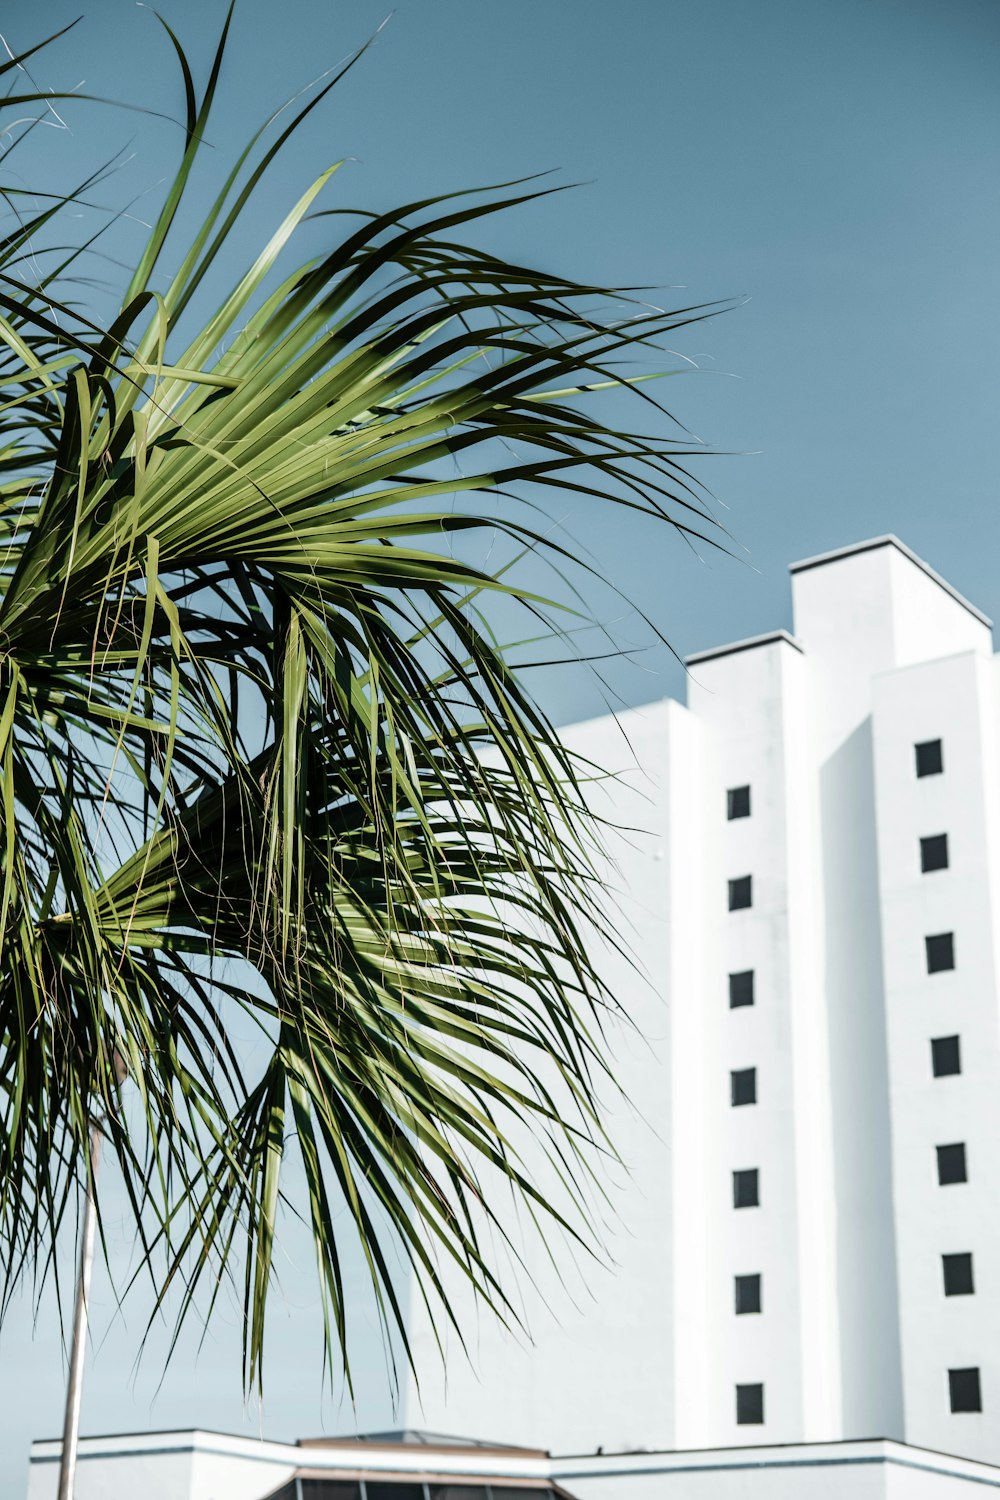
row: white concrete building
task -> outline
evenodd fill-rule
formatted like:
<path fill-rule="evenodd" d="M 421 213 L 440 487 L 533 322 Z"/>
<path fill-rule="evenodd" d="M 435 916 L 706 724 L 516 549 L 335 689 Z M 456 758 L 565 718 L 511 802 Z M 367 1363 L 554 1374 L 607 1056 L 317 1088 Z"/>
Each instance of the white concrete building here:
<path fill-rule="evenodd" d="M 641 832 L 619 846 L 626 913 L 648 986 L 621 964 L 613 972 L 618 996 L 651 1043 L 645 1049 L 626 1037 L 617 1070 L 641 1120 L 621 1111 L 613 1129 L 631 1171 L 611 1271 L 582 1270 L 566 1297 L 540 1255 L 525 1247 L 540 1286 L 525 1302 L 535 1346 L 518 1345 L 486 1317 L 478 1320 L 474 1376 L 449 1357 L 449 1384 L 437 1379 L 428 1342 L 421 1390 L 409 1392 L 406 1423 L 569 1450 L 647 1447 L 667 1450 L 888 1439 L 1000 1464 L 1000 1009 L 996 972 L 1000 886 L 1000 703 L 989 621 L 893 536 L 792 565 L 794 635 L 781 631 L 692 656 L 687 708 L 671 700 L 571 729 L 569 739 L 623 778 L 612 799 L 615 816 Z"/>
<path fill-rule="evenodd" d="M 461 1444 L 429 1434 L 400 1433 L 353 1440 L 277 1443 L 194 1430 L 87 1438 L 80 1447 L 75 1500 L 327 1500 L 662 1500 L 809 1500 L 981 1500 L 1000 1487 L 1000 1470 L 982 1463 L 930 1453 L 890 1441 L 738 1448 L 681 1453 L 582 1454 L 554 1457 L 542 1451 L 489 1444 Z M 59 1442 L 33 1445 L 27 1500 L 57 1500 Z"/>
<path fill-rule="evenodd" d="M 466 1304 L 471 1365 L 452 1340 L 443 1367 L 416 1298 L 411 1316 L 422 1386 L 405 1391 L 403 1425 L 532 1447 L 515 1449 L 405 1445 L 326 1445 L 304 1460 L 296 1447 L 183 1433 L 189 1479 L 158 1489 L 145 1479 L 161 1436 L 91 1441 L 81 1456 L 79 1500 L 255 1500 L 276 1490 L 286 1500 L 494 1500 L 481 1488 L 563 1489 L 580 1500 L 750 1500 L 937 1499 L 1000 1488 L 1000 687 L 988 620 L 893 536 L 792 565 L 794 634 L 779 631 L 692 656 L 687 708 L 671 700 L 572 728 L 567 739 L 620 778 L 601 795 L 623 832 L 613 851 L 625 925 L 646 979 L 617 954 L 607 955 L 609 981 L 636 1029 L 617 1036 L 615 1071 L 631 1104 L 609 1100 L 610 1128 L 629 1171 L 616 1186 L 621 1222 L 610 1227 L 611 1263 L 549 1261 L 529 1224 L 521 1231 L 523 1313 L 534 1340 L 516 1339 Z M 55 1445 L 35 1444 L 29 1500 L 52 1500 Z M 223 1445 L 237 1480 L 197 1481 L 197 1455 Z M 378 1495 L 371 1465 L 384 1476 L 429 1488 Z M 113 1487 L 127 1460 L 138 1464 L 130 1487 Z M 367 1464 L 367 1491 L 350 1490 Z M 332 1487 L 309 1488 L 321 1470 Z"/>

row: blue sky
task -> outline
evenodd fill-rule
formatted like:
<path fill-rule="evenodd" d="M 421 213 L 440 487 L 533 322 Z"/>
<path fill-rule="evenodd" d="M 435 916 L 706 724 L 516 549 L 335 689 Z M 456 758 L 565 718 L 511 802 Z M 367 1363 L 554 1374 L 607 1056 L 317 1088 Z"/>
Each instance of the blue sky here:
<path fill-rule="evenodd" d="M 494 222 L 478 236 L 502 253 L 594 281 L 672 287 L 663 301 L 750 300 L 677 340 L 700 369 L 669 383 L 671 407 L 708 444 L 732 455 L 706 459 L 699 472 L 721 498 L 739 561 L 705 550 L 699 559 L 676 541 L 582 507 L 566 524 L 682 654 L 789 623 L 788 561 L 893 530 L 991 616 L 1000 616 L 997 402 L 1000 93 L 995 85 L 1000 9 L 985 0 L 618 0 L 400 0 L 369 54 L 313 119 L 260 195 L 248 223 L 261 239 L 304 184 L 333 160 L 349 158 L 334 184 L 338 202 L 384 209 L 408 198 L 548 170 L 582 186 Z M 348 53 L 386 18 L 388 0 L 240 0 L 212 141 L 221 165 L 266 110 Z M 160 1372 L 154 1350 L 132 1378 L 142 1299 L 123 1325 L 98 1287 L 105 1330 L 88 1378 L 85 1430 L 198 1424 L 238 1428 L 243 1420 L 231 1325 L 212 1334 L 198 1362 L 186 1346 L 154 1399 Z M 71 35 L 31 65 L 38 82 L 123 97 L 170 114 L 180 110 L 178 79 L 151 12 L 124 0 L 102 0 Z M 173 160 L 179 137 L 173 125 L 80 104 L 63 111 L 69 130 L 42 130 L 14 163 L 26 181 L 59 180 L 122 144 L 128 155 L 102 200 L 135 202 L 140 218 Z M 1 1337 L 0 1500 L 21 1496 L 27 1438 L 59 1429 L 63 1371 L 50 1307 L 34 1339 L 22 1304 Z M 345 1422 L 343 1410 L 316 1398 L 319 1353 L 310 1265 L 294 1251 L 276 1318 L 265 1429 L 284 1436 Z M 660 648 L 614 670 L 614 690 L 629 703 L 684 691 L 681 671 Z M 547 707 L 563 722 L 602 710 L 602 689 L 588 673 L 545 673 L 538 685 Z M 73 18 L 85 2 L 11 0 L 1 27 L 15 49 Z M 162 9 L 203 65 L 225 9 L 219 0 L 165 0 Z M 387 1419 L 373 1328 L 365 1339 L 363 1422 Z M 594 606 L 628 644 L 649 644 L 649 634 L 620 602 L 602 594 Z M 131 242 L 127 224 L 113 248 L 126 256 Z"/>

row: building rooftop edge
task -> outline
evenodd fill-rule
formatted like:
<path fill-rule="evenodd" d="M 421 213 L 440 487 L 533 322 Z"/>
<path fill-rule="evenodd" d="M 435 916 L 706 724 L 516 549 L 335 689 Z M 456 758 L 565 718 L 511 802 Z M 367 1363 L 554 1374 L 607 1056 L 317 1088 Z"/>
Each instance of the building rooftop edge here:
<path fill-rule="evenodd" d="M 565 1464 L 605 1458 L 645 1460 L 676 1456 L 686 1458 L 699 1455 L 732 1454 L 747 1454 L 757 1457 L 774 1453 L 796 1453 L 804 1449 L 844 1451 L 863 1448 L 882 1448 L 921 1453 L 947 1462 L 953 1461 L 993 1469 L 1000 1468 L 990 1460 L 974 1458 L 947 1450 L 930 1448 L 898 1438 L 873 1434 L 868 1436 L 806 1440 L 792 1440 L 750 1444 L 724 1443 L 713 1446 L 678 1449 L 636 1448 L 609 1450 L 601 1454 L 585 1451 L 552 1453 L 551 1462 L 556 1469 Z"/>
<path fill-rule="evenodd" d="M 735 653 L 778 642 L 784 642 L 800 652 L 804 652 L 804 648 L 800 642 L 786 630 L 780 629 L 695 653 L 685 657 L 684 664 L 688 666 L 726 655 Z"/>
<path fill-rule="evenodd" d="M 794 574 L 843 559 L 847 557 L 891 545 L 922 571 L 979 621 L 992 630 L 993 621 L 981 611 L 894 534 L 886 534 L 881 536 L 816 555 L 790 564 L 789 573 Z"/>
<path fill-rule="evenodd" d="M 974 1476 L 977 1470 L 999 1476 L 988 1481 L 1000 1488 L 1000 1468 L 987 1460 L 941 1451 L 883 1436 L 859 1438 L 745 1445 L 721 1445 L 709 1448 L 629 1450 L 551 1455 L 543 1450 L 506 1449 L 478 1450 L 474 1443 L 465 1450 L 468 1465 L 453 1464 L 441 1470 L 442 1478 L 454 1479 L 458 1474 L 472 1480 L 495 1476 L 507 1483 L 518 1479 L 528 1487 L 540 1480 L 559 1488 L 561 1482 L 603 1473 L 681 1472 L 715 1466 L 725 1458 L 724 1468 L 778 1468 L 801 1463 L 804 1457 L 828 1463 L 859 1462 L 858 1455 L 939 1473 Z M 157 1432 L 89 1436 L 81 1440 L 81 1458 L 119 1458 L 144 1452 L 163 1451 L 163 1438 L 189 1439 L 173 1451 L 198 1449 L 198 1439 L 234 1440 L 238 1450 L 254 1449 L 253 1456 L 264 1463 L 285 1462 L 298 1474 L 391 1473 L 394 1477 L 431 1472 L 426 1460 L 439 1455 L 422 1444 L 387 1443 L 384 1451 L 394 1448 L 395 1465 L 321 1464 L 322 1448 L 304 1449 L 299 1444 L 217 1432 L 202 1428 L 183 1428 Z M 40 1453 L 39 1448 L 59 1449 L 61 1439 L 34 1440 L 29 1464 L 57 1462 L 58 1452 Z M 130 1447 L 100 1451 L 98 1445 L 131 1438 Z M 532 1458 L 535 1462 L 506 1469 L 502 1458 L 509 1460 Z M 346 1457 L 345 1449 L 327 1450 L 326 1458 Z M 423 1465 L 398 1463 L 404 1452 Z M 496 1465 L 482 1461 L 490 1457 L 502 1459 Z"/>
<path fill-rule="evenodd" d="M 497 1442 L 489 1440 L 467 1439 L 456 1436 L 432 1434 L 421 1431 L 413 1435 L 391 1432 L 382 1434 L 339 1437 L 300 1438 L 296 1440 L 296 1446 L 303 1450 L 348 1452 L 387 1451 L 408 1451 L 431 1455 L 443 1453 L 481 1457 L 501 1456 L 510 1457 L 548 1457 L 547 1450 Z"/>
<path fill-rule="evenodd" d="M 387 1434 L 380 1440 L 368 1436 L 291 1440 L 193 1427 L 147 1431 L 92 1434 L 80 1438 L 80 1460 L 118 1458 L 134 1454 L 204 1452 L 251 1457 L 263 1462 L 320 1465 L 329 1473 L 348 1468 L 374 1472 L 406 1472 L 432 1465 L 452 1473 L 506 1471 L 527 1476 L 545 1474 L 551 1457 L 546 1450 L 492 1442 L 435 1435 L 434 1443 Z M 63 1439 L 52 1437 L 32 1440 L 28 1464 L 45 1464 L 58 1461 Z"/>

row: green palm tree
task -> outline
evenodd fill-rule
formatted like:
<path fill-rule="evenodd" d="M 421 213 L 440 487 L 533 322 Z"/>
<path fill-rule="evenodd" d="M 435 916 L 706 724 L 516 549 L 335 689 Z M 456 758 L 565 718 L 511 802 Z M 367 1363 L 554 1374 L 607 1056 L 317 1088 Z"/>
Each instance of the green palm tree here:
<path fill-rule="evenodd" d="M 187 104 L 184 155 L 113 320 L 91 321 L 73 280 L 88 246 L 43 250 L 66 198 L 27 213 L 22 195 L 0 249 L 0 790 L 0 1250 L 7 1295 L 25 1267 L 44 1272 L 81 1180 L 94 1190 L 87 1139 L 97 1121 L 124 1185 L 144 1259 L 184 1315 L 203 1288 L 211 1305 L 225 1267 L 243 1275 L 245 1380 L 260 1380 L 266 1303 L 288 1162 L 296 1157 L 315 1246 L 331 1368 L 347 1360 L 343 1257 L 361 1248 L 385 1325 L 406 1341 L 385 1239 L 394 1238 L 448 1316 L 440 1258 L 456 1262 L 501 1316 L 515 1316 L 484 1244 L 497 1173 L 539 1217 L 586 1236 L 585 1184 L 605 1143 L 594 1098 L 606 1006 L 594 935 L 616 941 L 595 858 L 601 830 L 585 804 L 591 769 L 569 753 L 496 638 L 497 603 L 544 633 L 553 610 L 528 587 L 520 562 L 541 555 L 570 576 L 580 565 L 537 518 L 544 496 L 587 496 L 696 536 L 711 523 L 685 466 L 692 444 L 602 422 L 600 390 L 628 387 L 646 424 L 662 429 L 662 410 L 623 362 L 711 309 L 671 311 L 506 262 L 461 241 L 476 221 L 546 190 L 530 184 L 407 204 L 394 213 L 341 216 L 321 207 L 324 171 L 207 316 L 205 276 L 237 258 L 253 226 L 246 206 L 265 169 L 337 80 L 330 79 L 285 127 L 254 136 L 183 249 L 179 216 L 217 88 L 229 19 L 202 95 L 173 32 Z M 526 1125 L 541 1140 L 576 1217 L 564 1220 L 516 1149 Z M 320 223 L 326 248 L 301 263 L 291 241 L 307 215 Z M 257 1027 L 267 1059 L 250 1074 L 236 1038 Z M 469 561 L 476 538 L 508 549 L 497 568 Z M 16 109 L 29 99 L 11 62 Z M 162 270 L 169 235 L 174 274 Z"/>

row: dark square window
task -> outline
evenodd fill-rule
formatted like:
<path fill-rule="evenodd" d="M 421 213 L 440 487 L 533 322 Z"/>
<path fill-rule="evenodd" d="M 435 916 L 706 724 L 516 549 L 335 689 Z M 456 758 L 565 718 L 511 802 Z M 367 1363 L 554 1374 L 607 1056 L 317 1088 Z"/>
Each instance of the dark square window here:
<path fill-rule="evenodd" d="M 751 813 L 750 792 L 750 785 L 727 789 L 727 819 L 731 820 L 749 817 Z"/>
<path fill-rule="evenodd" d="M 756 1088 L 756 1068 L 741 1069 L 730 1072 L 731 1092 L 731 1103 L 734 1106 L 748 1105 L 757 1103 Z"/>
<path fill-rule="evenodd" d="M 759 1206 L 759 1170 L 755 1168 L 733 1171 L 733 1198 L 734 1208 L 738 1209 L 755 1206 Z"/>
<path fill-rule="evenodd" d="M 950 1404 L 951 1412 L 982 1412 L 980 1382 L 980 1372 L 978 1367 L 948 1369 Z"/>
<path fill-rule="evenodd" d="M 918 778 L 943 773 L 942 741 L 939 739 L 915 744 L 916 774 Z"/>
<path fill-rule="evenodd" d="M 736 1419 L 738 1425 L 761 1425 L 764 1421 L 764 1389 L 763 1384 L 736 1385 Z"/>
<path fill-rule="evenodd" d="M 966 1152 L 964 1143 L 955 1143 L 936 1147 L 938 1178 L 940 1186 L 967 1182 Z"/>
<path fill-rule="evenodd" d="M 942 1255 L 944 1290 L 945 1296 L 966 1295 L 974 1294 L 973 1259 L 971 1252 Z"/>
<path fill-rule="evenodd" d="M 950 933 L 925 936 L 927 967 L 928 974 L 948 970 L 955 969 L 954 944 L 954 934 Z"/>
<path fill-rule="evenodd" d="M 960 1046 L 960 1039 L 958 1035 L 931 1039 L 933 1077 L 961 1074 Z"/>
<path fill-rule="evenodd" d="M 755 1005 L 754 988 L 754 970 L 749 970 L 729 974 L 728 978 L 729 988 L 729 1004 L 730 1008 Z"/>
<path fill-rule="evenodd" d="M 735 1311 L 737 1315 L 748 1314 L 756 1314 L 762 1312 L 761 1289 L 761 1275 L 757 1273 L 748 1275 L 738 1275 L 734 1278 L 735 1294 Z"/>
<path fill-rule="evenodd" d="M 920 856 L 922 873 L 927 873 L 947 868 L 949 863 L 947 833 L 920 838 Z"/>
<path fill-rule="evenodd" d="M 752 907 L 752 877 L 748 875 L 729 880 L 728 885 L 728 907 L 730 911 Z"/>

